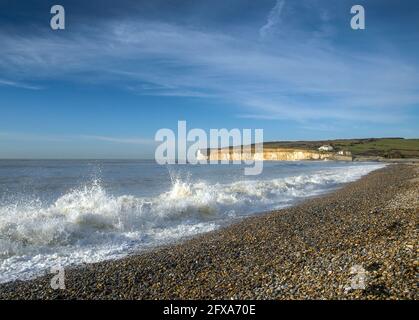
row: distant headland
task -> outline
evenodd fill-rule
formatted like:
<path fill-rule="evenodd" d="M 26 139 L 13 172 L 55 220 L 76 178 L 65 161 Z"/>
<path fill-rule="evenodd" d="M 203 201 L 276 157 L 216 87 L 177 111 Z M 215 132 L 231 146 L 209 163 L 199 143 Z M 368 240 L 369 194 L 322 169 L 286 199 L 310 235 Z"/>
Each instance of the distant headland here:
<path fill-rule="evenodd" d="M 263 145 L 263 152 L 257 151 L 254 144 L 245 148 L 241 146 L 201 150 L 198 153 L 198 160 L 219 160 L 217 161 L 252 160 L 281 161 L 308 160 L 327 160 L 350 161 L 407 161 L 411 160 L 415 162 L 419 160 L 419 139 L 408 139 L 396 137 L 394 138 L 375 138 L 353 139 L 322 140 L 316 141 L 287 141 L 265 142 Z"/>

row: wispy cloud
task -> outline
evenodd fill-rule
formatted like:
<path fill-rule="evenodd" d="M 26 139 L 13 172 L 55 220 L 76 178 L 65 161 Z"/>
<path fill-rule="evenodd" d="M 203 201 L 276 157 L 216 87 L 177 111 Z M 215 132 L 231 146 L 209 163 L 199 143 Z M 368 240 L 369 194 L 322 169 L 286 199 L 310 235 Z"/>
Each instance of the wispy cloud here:
<path fill-rule="evenodd" d="M 238 116 L 258 119 L 321 120 L 343 119 L 379 123 L 400 122 L 408 110 L 419 103 L 419 74 L 418 65 L 404 59 L 401 51 L 385 55 L 334 46 L 332 40 L 324 39 L 320 42 L 307 42 L 298 37 L 282 39 L 279 35 L 278 41 L 267 46 L 263 41 L 257 41 L 259 36 L 266 36 L 278 26 L 285 12 L 284 7 L 293 5 L 284 1 L 277 1 L 273 9 L 269 12 L 267 20 L 256 37 L 243 37 L 237 34 L 200 29 L 184 25 L 138 19 L 134 20 L 110 21 L 100 24 L 93 30 L 83 25 L 69 36 L 40 33 L 17 37 L 0 32 L 0 42 L 4 49 L 0 53 L 0 71 L 10 78 L 19 70 L 19 75 L 28 81 L 61 77 L 75 81 L 108 82 L 142 95 L 195 97 L 219 99 L 226 105 L 239 109 Z M 322 11 L 321 20 L 327 24 L 326 14 Z M 132 144 L 137 139 L 127 139 Z"/>
<path fill-rule="evenodd" d="M 0 132 L 0 140 L 26 141 L 43 142 L 57 142 L 64 143 L 69 142 L 92 141 L 98 141 L 111 143 L 116 144 L 124 144 L 147 145 L 153 145 L 157 143 L 152 139 L 143 138 L 135 137 L 116 137 L 112 136 L 92 135 L 68 135 L 38 134 L 23 132 Z"/>
<path fill-rule="evenodd" d="M 142 84 L 140 85 L 131 85 L 127 86 L 128 90 L 139 95 L 150 96 L 155 96 L 178 97 L 186 97 L 207 98 L 214 97 L 214 95 L 200 91 L 196 90 L 186 89 L 181 88 L 172 86 L 164 86 L 156 84 Z"/>
<path fill-rule="evenodd" d="M 35 142 L 67 142 L 71 141 L 72 138 L 68 136 L 64 136 L 45 134 L 37 134 L 25 132 L 0 132 L 0 141 L 5 140 Z"/>
<path fill-rule="evenodd" d="M 2 79 L 0 79 L 0 86 L 8 86 L 20 88 L 32 90 L 39 90 L 43 88 L 39 86 L 30 85 L 23 83 Z"/>
<path fill-rule="evenodd" d="M 259 33 L 262 38 L 264 38 L 268 36 L 275 28 L 280 22 L 281 20 L 281 13 L 285 4 L 285 0 L 277 0 L 276 4 L 275 5 L 269 13 L 266 24 L 265 24 L 260 28 Z"/>
<path fill-rule="evenodd" d="M 137 138 L 117 137 L 104 136 L 86 135 L 80 135 L 79 138 L 90 140 L 101 141 L 120 144 L 128 144 L 149 145 L 153 145 L 157 143 L 152 139 Z"/>

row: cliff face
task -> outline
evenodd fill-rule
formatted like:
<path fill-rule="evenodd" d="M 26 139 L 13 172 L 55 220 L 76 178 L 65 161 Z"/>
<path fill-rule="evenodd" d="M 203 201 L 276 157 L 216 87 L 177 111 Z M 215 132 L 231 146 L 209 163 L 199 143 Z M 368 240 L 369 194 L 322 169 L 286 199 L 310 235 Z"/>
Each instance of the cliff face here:
<path fill-rule="evenodd" d="M 240 152 L 239 150 L 228 149 L 208 150 L 209 155 L 206 155 L 200 152 L 198 154 L 198 160 L 215 160 L 219 161 L 223 160 L 228 161 L 257 160 L 272 161 L 287 161 L 310 160 L 335 160 L 352 161 L 352 157 L 339 155 L 333 152 L 321 152 L 313 150 L 291 149 L 284 149 L 280 148 L 270 149 L 263 149 L 263 152 Z"/>

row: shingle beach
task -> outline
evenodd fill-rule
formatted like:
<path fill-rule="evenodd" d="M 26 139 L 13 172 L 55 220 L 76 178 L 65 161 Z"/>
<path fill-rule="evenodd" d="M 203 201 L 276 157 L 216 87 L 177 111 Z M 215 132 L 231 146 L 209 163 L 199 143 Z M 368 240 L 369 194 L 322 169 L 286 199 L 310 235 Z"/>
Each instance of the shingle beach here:
<path fill-rule="evenodd" d="M 7 299 L 418 299 L 417 281 L 418 273 L 418 235 L 417 231 L 419 208 L 419 166 L 396 164 L 376 171 L 332 193 L 308 200 L 292 207 L 247 218 L 225 228 L 175 244 L 140 253 L 119 260 L 107 261 L 66 270 L 65 290 L 53 290 L 50 285 L 51 274 L 29 281 L 16 281 L 0 285 L 0 299 Z"/>

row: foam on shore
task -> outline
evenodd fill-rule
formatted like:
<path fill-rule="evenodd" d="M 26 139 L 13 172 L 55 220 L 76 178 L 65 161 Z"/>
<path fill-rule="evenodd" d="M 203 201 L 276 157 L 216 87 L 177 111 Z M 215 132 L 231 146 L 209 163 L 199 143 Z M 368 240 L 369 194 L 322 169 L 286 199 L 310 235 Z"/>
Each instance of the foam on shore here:
<path fill-rule="evenodd" d="M 135 250 L 146 248 L 213 230 L 238 217 L 290 205 L 297 200 L 329 191 L 343 183 L 353 181 L 370 172 L 385 166 L 381 164 L 356 165 L 320 170 L 314 173 L 296 175 L 274 179 L 237 181 L 229 184 L 211 184 L 205 181 L 190 182 L 174 176 L 170 190 L 153 197 L 138 197 L 130 195 L 115 196 L 106 191 L 99 179 L 72 190 L 58 198 L 54 203 L 46 205 L 38 199 L 20 199 L 14 202 L 0 205 L 0 282 L 31 278 L 58 264 L 65 266 L 94 262 L 121 257 Z"/>

